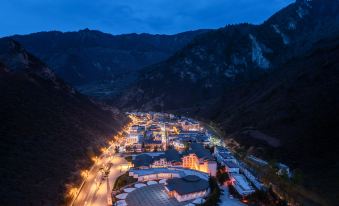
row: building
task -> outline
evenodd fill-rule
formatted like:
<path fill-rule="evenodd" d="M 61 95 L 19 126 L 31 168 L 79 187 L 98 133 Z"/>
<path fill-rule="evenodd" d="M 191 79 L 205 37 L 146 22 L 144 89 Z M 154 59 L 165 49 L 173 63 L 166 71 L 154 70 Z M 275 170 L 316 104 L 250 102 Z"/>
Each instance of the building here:
<path fill-rule="evenodd" d="M 166 191 L 170 197 L 175 197 L 177 201 L 182 202 L 182 201 L 186 201 L 198 198 L 202 198 L 208 195 L 209 191 L 209 185 L 208 181 L 200 178 L 200 177 L 193 175 L 190 175 L 180 178 L 167 179 L 167 184 L 165 187 Z"/>
<path fill-rule="evenodd" d="M 178 152 L 178 151 L 174 149 L 170 149 L 166 151 L 165 152 L 165 156 L 168 162 L 170 162 L 171 166 L 182 166 L 181 157 L 181 156 Z"/>
<path fill-rule="evenodd" d="M 278 168 L 277 175 L 283 176 L 281 175 L 287 175 L 287 177 L 291 178 L 292 176 L 292 174 L 289 167 L 286 165 L 282 163 L 278 163 L 276 164 L 277 170 Z"/>
<path fill-rule="evenodd" d="M 236 173 L 230 173 L 231 180 L 232 184 L 237 192 L 242 196 L 246 196 L 255 192 L 255 191 L 250 184 L 243 175 Z"/>
<path fill-rule="evenodd" d="M 188 152 L 184 153 L 182 159 L 182 166 L 185 168 L 189 168 L 195 170 L 196 170 L 210 174 L 212 176 L 216 176 L 217 164 L 212 156 L 208 150 L 204 148 L 201 144 L 193 143 L 192 143 Z"/>
<path fill-rule="evenodd" d="M 262 190 L 264 187 L 263 183 L 260 182 L 249 170 L 244 167 L 241 167 L 240 169 L 242 173 L 257 189 Z"/>
<path fill-rule="evenodd" d="M 153 158 L 153 162 L 151 166 L 153 168 L 161 168 L 173 166 L 180 166 L 182 165 L 181 161 L 181 157 L 179 153 L 175 150 L 173 149 L 172 149 L 165 151 L 165 154 L 163 155 L 157 156 Z"/>
<path fill-rule="evenodd" d="M 143 154 L 135 156 L 136 157 L 132 160 L 133 166 L 136 169 L 140 169 L 159 168 L 165 168 L 173 166 L 176 167 L 180 167 L 182 166 L 180 154 L 176 151 L 176 150 L 172 149 L 171 150 L 167 150 L 164 154 L 161 154 L 157 156 L 151 156 L 147 154 Z"/>
<path fill-rule="evenodd" d="M 133 177 L 138 179 L 138 181 L 147 181 L 164 179 L 177 178 L 178 178 L 184 175 L 185 173 L 181 171 L 166 169 L 168 168 L 152 168 L 148 169 L 143 169 L 141 170 L 137 169 L 133 169 L 129 170 L 129 176 L 133 176 Z"/>
<path fill-rule="evenodd" d="M 184 131 L 198 131 L 200 130 L 200 126 L 199 122 L 189 119 L 185 119 L 185 120 L 181 122 L 181 126 Z"/>
<path fill-rule="evenodd" d="M 236 163 L 231 160 L 226 160 L 228 161 L 223 161 L 223 165 L 225 166 L 226 172 L 231 173 L 239 173 L 240 169 L 238 165 Z"/>
<path fill-rule="evenodd" d="M 267 166 L 268 164 L 268 162 L 259 158 L 256 157 L 252 155 L 249 155 L 247 158 L 247 159 L 256 164 L 259 166 Z"/>
<path fill-rule="evenodd" d="M 156 149 L 158 150 L 162 150 L 164 148 L 162 147 L 163 145 L 161 140 L 145 139 L 143 143 L 144 143 L 145 148 L 150 151 L 152 151 Z"/>
<path fill-rule="evenodd" d="M 185 150 L 186 148 L 186 142 L 179 140 L 181 139 L 175 139 L 177 140 L 173 140 L 171 143 L 174 147 L 176 150 L 181 151 Z"/>
<path fill-rule="evenodd" d="M 150 168 L 152 163 L 153 163 L 153 157 L 149 155 L 145 154 L 140 154 L 142 155 L 138 155 L 132 160 L 132 164 L 134 168 L 139 169 L 146 169 Z"/>
<path fill-rule="evenodd" d="M 143 136 L 144 135 L 133 134 L 129 134 L 126 138 L 126 145 L 130 145 L 137 144 L 142 140 Z"/>
<path fill-rule="evenodd" d="M 224 147 L 218 146 L 216 146 L 214 150 L 214 155 L 219 163 L 222 165 L 225 165 L 224 161 L 231 161 L 236 162 L 236 159 L 235 158 L 229 150 Z"/>

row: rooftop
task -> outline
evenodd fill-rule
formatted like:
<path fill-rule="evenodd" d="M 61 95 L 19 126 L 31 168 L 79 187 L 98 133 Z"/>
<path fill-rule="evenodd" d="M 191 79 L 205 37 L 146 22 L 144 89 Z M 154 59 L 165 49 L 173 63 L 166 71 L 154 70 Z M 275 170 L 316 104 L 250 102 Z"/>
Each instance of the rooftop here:
<path fill-rule="evenodd" d="M 150 169 L 145 169 L 139 170 L 131 169 L 130 172 L 132 172 L 136 174 L 138 174 L 138 176 L 142 176 L 154 174 L 165 173 L 173 173 L 171 174 L 175 173 L 179 175 L 179 176 L 183 176 L 186 174 L 183 171 L 171 169 L 165 168 L 148 168 Z"/>
<path fill-rule="evenodd" d="M 225 165 L 229 168 L 239 168 L 239 166 L 232 161 L 224 161 Z"/>
<path fill-rule="evenodd" d="M 162 141 L 158 140 L 149 139 L 145 139 L 144 142 L 146 144 L 162 144 Z"/>
<path fill-rule="evenodd" d="M 220 146 L 216 146 L 217 151 L 220 153 L 230 153 L 230 152 L 227 148 Z"/>
<path fill-rule="evenodd" d="M 252 188 L 248 182 L 247 183 L 246 179 L 243 175 L 239 174 L 232 173 L 232 176 L 236 182 L 237 185 L 241 187 L 241 189 L 246 191 L 247 190 L 252 190 Z"/>
<path fill-rule="evenodd" d="M 199 158 L 208 159 L 213 159 L 213 158 L 209 150 L 205 149 L 202 144 L 194 143 L 193 142 L 190 146 L 190 150 L 187 152 L 192 153 L 193 153 L 197 155 Z"/>
<path fill-rule="evenodd" d="M 134 167 L 148 166 L 153 162 L 153 158 L 149 155 L 145 154 L 141 154 L 141 155 L 136 156 L 134 160 L 132 160 L 132 162 L 134 165 Z"/>
<path fill-rule="evenodd" d="M 182 178 L 175 178 L 167 180 L 167 186 L 166 186 L 169 191 L 176 191 L 178 194 L 183 195 L 198 192 L 206 190 L 209 188 L 209 184 L 207 180 L 201 179 L 200 177 L 193 175 L 189 175 Z"/>
<path fill-rule="evenodd" d="M 181 162 L 181 157 L 177 150 L 173 149 L 170 149 L 165 152 L 165 156 L 167 160 L 167 161 L 176 162 Z"/>

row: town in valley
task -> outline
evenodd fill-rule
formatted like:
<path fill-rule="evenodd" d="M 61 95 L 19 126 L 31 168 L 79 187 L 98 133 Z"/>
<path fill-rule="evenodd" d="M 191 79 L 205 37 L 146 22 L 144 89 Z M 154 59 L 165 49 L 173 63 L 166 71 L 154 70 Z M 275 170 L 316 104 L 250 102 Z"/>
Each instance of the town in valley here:
<path fill-rule="evenodd" d="M 127 113 L 131 121 L 110 143 L 109 148 L 102 148 L 102 155 L 93 158 L 94 164 L 91 169 L 83 171 L 83 184 L 78 188 L 74 188 L 72 205 L 126 205 L 159 206 L 210 205 L 215 205 L 218 201 L 220 205 L 225 205 L 239 206 L 248 204 L 257 197 L 256 193 L 263 191 L 267 192 L 270 188 L 262 182 L 260 177 L 248 163 L 257 167 L 267 167 L 270 163 L 253 155 L 249 155 L 244 158 L 238 158 L 236 153 L 218 134 L 212 126 L 187 117 L 164 113 L 149 112 L 145 113 L 138 112 L 134 113 Z M 287 165 L 280 163 L 276 163 L 275 168 L 276 175 L 291 178 L 292 175 Z M 281 201 L 278 195 L 274 201 Z"/>

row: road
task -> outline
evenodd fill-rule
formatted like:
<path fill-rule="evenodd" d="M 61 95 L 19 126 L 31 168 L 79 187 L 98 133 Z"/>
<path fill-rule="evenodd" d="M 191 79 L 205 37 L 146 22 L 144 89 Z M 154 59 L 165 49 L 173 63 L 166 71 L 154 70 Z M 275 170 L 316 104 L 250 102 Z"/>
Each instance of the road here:
<path fill-rule="evenodd" d="M 245 204 L 241 203 L 238 199 L 230 198 L 229 195 L 229 191 L 227 186 L 221 186 L 221 191 L 222 189 L 223 193 L 220 198 L 220 202 L 219 205 L 222 206 L 246 206 Z"/>
<path fill-rule="evenodd" d="M 88 176 L 85 182 L 73 204 L 73 206 L 103 206 L 108 205 L 107 198 L 110 196 L 112 187 L 115 181 L 120 175 L 124 173 L 121 169 L 120 165 L 128 162 L 124 158 L 116 155 L 111 155 L 108 153 L 102 155 L 89 172 Z M 108 163 L 112 163 L 112 165 L 109 170 L 110 170 L 109 174 L 107 178 L 102 178 L 102 173 L 99 168 L 101 168 L 108 164 Z M 108 188 L 107 183 L 110 183 Z M 108 177 L 108 182 L 107 180 Z"/>

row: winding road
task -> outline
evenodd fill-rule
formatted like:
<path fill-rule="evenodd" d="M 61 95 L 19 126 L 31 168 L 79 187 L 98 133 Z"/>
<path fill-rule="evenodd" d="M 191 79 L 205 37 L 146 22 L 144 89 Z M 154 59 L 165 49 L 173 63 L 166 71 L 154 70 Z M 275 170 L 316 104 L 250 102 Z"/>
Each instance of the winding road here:
<path fill-rule="evenodd" d="M 113 184 L 118 177 L 124 173 L 120 165 L 128 163 L 124 158 L 117 155 L 113 154 L 109 151 L 104 154 L 100 156 L 99 160 L 95 163 L 90 171 L 86 180 L 81 188 L 79 193 L 72 205 L 73 206 L 102 206 L 107 205 L 110 198 L 111 193 Z M 104 168 L 111 164 L 108 177 L 104 177 L 104 176 L 100 168 Z"/>

